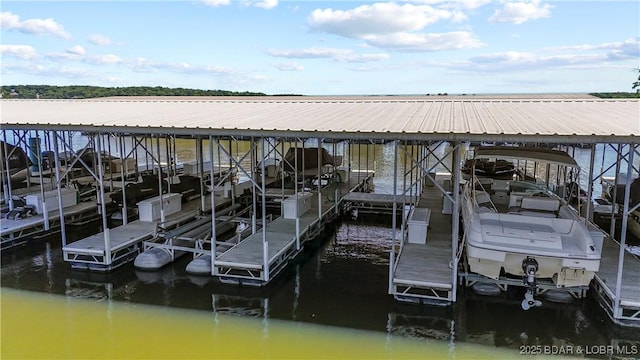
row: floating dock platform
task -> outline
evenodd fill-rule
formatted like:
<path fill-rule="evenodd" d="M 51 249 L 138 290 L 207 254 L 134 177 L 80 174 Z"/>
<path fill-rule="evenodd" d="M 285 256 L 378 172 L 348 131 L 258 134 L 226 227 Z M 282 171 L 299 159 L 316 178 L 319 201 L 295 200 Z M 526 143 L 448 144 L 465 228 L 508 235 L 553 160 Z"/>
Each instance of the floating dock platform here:
<path fill-rule="evenodd" d="M 411 224 L 411 220 L 407 222 L 408 226 L 405 242 L 395 249 L 398 253 L 396 261 L 392 270 L 391 293 L 396 300 L 404 302 L 421 303 L 440 305 L 449 305 L 453 300 L 454 275 L 451 266 L 452 262 L 451 215 L 443 212 L 445 198 L 441 191 L 434 187 L 425 186 L 414 211 L 422 209 L 422 213 L 418 220 L 418 224 Z M 416 231 L 419 239 L 415 239 L 413 226 L 417 227 Z"/>
<path fill-rule="evenodd" d="M 31 239 L 47 236 L 60 229 L 60 214 L 58 208 L 48 212 L 49 224 L 49 228 L 45 229 L 45 221 L 44 214 L 38 214 L 17 220 L 11 219 L 2 219 L 0 227 L 1 249 L 3 250 L 27 243 Z M 95 202 L 80 202 L 80 203 L 66 207 L 63 210 L 65 221 L 69 222 L 80 221 L 97 214 L 97 206 Z"/>
<path fill-rule="evenodd" d="M 216 256 L 214 263 L 214 274 L 221 282 L 234 284 L 254 286 L 264 286 L 284 269 L 289 262 L 301 252 L 306 242 L 315 238 L 323 229 L 325 224 L 333 220 L 339 215 L 341 202 L 345 199 L 340 194 L 345 193 L 349 194 L 354 191 L 362 190 L 363 182 L 353 179 L 348 181 L 323 188 L 320 195 L 321 201 L 320 208 L 318 203 L 319 197 L 317 191 L 311 192 L 309 210 L 297 218 L 286 218 L 285 214 L 288 210 L 283 207 L 283 216 L 278 217 L 265 226 L 263 230 L 258 231 L 224 252 Z M 265 260 L 263 234 L 267 244 L 267 265 L 265 268 Z M 300 240 L 296 240 L 297 232 Z M 373 176 L 372 171 L 367 177 Z"/>
<path fill-rule="evenodd" d="M 599 270 L 596 275 L 592 283 L 592 287 L 597 298 L 601 306 L 614 323 L 620 325 L 636 327 L 640 328 L 640 259 L 627 251 L 624 251 L 624 260 L 621 278 L 621 283 L 619 299 L 616 297 L 618 266 L 619 261 L 620 244 L 607 236 L 603 243 L 602 257 Z M 620 303 L 616 308 L 616 302 Z"/>
<path fill-rule="evenodd" d="M 134 259 L 142 249 L 144 241 L 152 238 L 161 220 L 151 221 L 136 220 L 109 230 L 109 245 L 105 246 L 105 233 L 102 232 L 66 245 L 62 247 L 64 260 L 71 263 L 72 268 L 104 272 L 113 270 Z M 200 198 L 182 204 L 181 211 L 166 216 L 163 228 L 169 229 L 191 220 L 200 212 L 199 208 L 201 204 Z M 231 199 L 216 196 L 215 201 L 216 207 L 222 207 L 227 206 L 231 203 Z M 206 196 L 204 212 L 210 211 L 210 196 Z"/>

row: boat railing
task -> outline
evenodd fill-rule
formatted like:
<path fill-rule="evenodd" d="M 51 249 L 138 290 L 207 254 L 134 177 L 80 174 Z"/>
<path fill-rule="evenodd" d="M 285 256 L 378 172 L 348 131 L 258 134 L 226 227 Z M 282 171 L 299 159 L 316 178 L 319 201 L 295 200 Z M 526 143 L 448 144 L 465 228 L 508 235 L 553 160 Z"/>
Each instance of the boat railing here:
<path fill-rule="evenodd" d="M 489 192 L 479 180 L 478 182 L 478 178 L 474 176 L 472 181 L 475 183 L 467 187 L 466 191 L 472 192 L 471 195 L 475 205 L 477 206 L 481 203 L 486 203 L 488 202 L 491 206 L 494 212 L 499 212 L 496 206 L 492 200 Z M 478 197 L 478 191 L 475 191 L 476 187 L 475 184 L 480 188 L 479 192 L 482 194 L 481 201 Z"/>

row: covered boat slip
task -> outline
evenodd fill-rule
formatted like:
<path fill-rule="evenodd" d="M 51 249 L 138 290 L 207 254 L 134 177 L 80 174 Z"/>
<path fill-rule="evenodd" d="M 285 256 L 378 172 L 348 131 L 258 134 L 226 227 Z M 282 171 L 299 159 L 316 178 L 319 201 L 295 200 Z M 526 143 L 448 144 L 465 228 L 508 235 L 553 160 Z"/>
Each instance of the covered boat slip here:
<path fill-rule="evenodd" d="M 451 215 L 442 210 L 446 202 L 445 197 L 436 187 L 425 186 L 418 202 L 417 209 L 428 209 L 428 216 L 419 220 L 426 220 L 424 225 L 426 229 L 425 238 L 425 243 L 413 243 L 409 242 L 413 236 L 410 223 L 406 241 L 399 246 L 395 267 L 392 271 L 393 276 L 392 280 L 391 293 L 396 299 L 402 301 L 446 305 L 452 302 L 455 273 L 452 269 Z M 442 183 L 445 177 L 444 175 L 438 175 L 436 181 Z M 419 238 L 424 234 L 419 233 Z"/>
<path fill-rule="evenodd" d="M 334 219 L 340 213 L 340 205 L 343 200 L 342 193 L 349 193 L 363 189 L 363 183 L 358 176 L 347 176 L 347 182 L 330 184 L 322 189 L 319 195 L 317 190 L 300 196 L 308 196 L 307 210 L 297 210 L 298 216 L 296 217 L 295 202 L 290 209 L 284 203 L 288 199 L 283 200 L 282 211 L 282 216 L 275 219 L 264 227 L 224 252 L 216 256 L 213 266 L 213 275 L 219 278 L 222 282 L 254 286 L 264 286 L 273 278 L 285 268 L 289 261 L 295 257 L 303 248 L 306 242 L 315 238 L 323 229 L 326 223 Z M 363 177 L 362 180 L 369 180 L 373 173 L 369 173 L 368 177 Z M 296 195 L 288 197 L 295 199 Z"/>
<path fill-rule="evenodd" d="M 604 241 L 600 268 L 595 277 L 593 286 L 603 308 L 612 320 L 623 325 L 628 325 L 637 326 L 640 321 L 640 272 L 640 259 L 636 256 L 624 250 L 624 260 L 622 274 L 618 273 L 618 268 L 620 252 L 620 244 L 613 239 L 608 237 Z M 619 306 L 616 310 L 616 299 L 619 299 Z"/>
<path fill-rule="evenodd" d="M 180 211 L 167 215 L 163 224 L 160 219 L 151 221 L 135 220 L 128 223 L 88 237 L 63 246 L 62 250 L 65 261 L 70 262 L 72 267 L 80 269 L 86 269 L 96 271 L 110 271 L 132 260 L 141 251 L 144 241 L 153 238 L 160 225 L 165 229 L 170 229 L 183 223 L 189 222 L 202 212 L 207 212 L 211 210 L 210 195 L 206 195 L 204 200 L 205 208 L 201 210 L 202 202 L 200 198 L 183 203 Z M 231 199 L 215 196 L 216 209 L 231 204 Z"/>

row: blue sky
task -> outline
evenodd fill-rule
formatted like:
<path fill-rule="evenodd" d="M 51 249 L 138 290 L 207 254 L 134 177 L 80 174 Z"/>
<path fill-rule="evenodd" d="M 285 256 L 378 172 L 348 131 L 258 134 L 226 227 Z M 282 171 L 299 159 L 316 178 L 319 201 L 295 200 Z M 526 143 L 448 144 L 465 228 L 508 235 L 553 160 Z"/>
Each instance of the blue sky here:
<path fill-rule="evenodd" d="M 457 1 L 425 0 L 384 2 L 354 1 L 211 0 L 199 1 L 45 1 L 3 0 L 1 8 L 1 85 L 32 84 L 118 86 L 157 86 L 263 92 L 269 94 L 295 93 L 308 95 L 478 93 L 548 93 L 614 91 L 629 91 L 638 74 L 632 69 L 640 67 L 640 1 L 534 1 L 479 0 Z"/>

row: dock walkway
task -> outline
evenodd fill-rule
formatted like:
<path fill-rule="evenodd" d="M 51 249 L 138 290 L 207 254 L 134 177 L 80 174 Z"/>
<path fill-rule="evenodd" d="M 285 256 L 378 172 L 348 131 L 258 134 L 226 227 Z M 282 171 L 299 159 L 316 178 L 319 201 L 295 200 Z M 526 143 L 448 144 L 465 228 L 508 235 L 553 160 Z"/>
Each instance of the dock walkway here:
<path fill-rule="evenodd" d="M 435 187 L 426 186 L 418 202 L 417 207 L 431 209 L 426 244 L 405 243 L 400 246 L 398 256 L 393 270 L 392 289 L 392 294 L 396 300 L 406 302 L 427 303 L 445 305 L 452 302 L 453 275 L 451 267 L 452 258 L 451 239 L 451 215 L 443 214 L 443 194 Z"/>
<path fill-rule="evenodd" d="M 339 191 L 333 186 L 327 186 L 321 190 L 321 207 L 318 206 L 318 195 L 317 190 L 312 193 L 310 209 L 299 217 L 299 227 L 300 247 L 296 243 L 296 219 L 286 219 L 282 215 L 265 226 L 268 263 L 268 277 L 264 270 L 264 253 L 263 230 L 258 231 L 231 248 L 216 257 L 214 264 L 215 274 L 221 282 L 255 286 L 264 286 L 273 278 L 285 268 L 289 261 L 295 257 L 302 249 L 306 242 L 316 237 L 326 222 L 331 221 L 338 212 L 340 204 L 344 197 L 340 197 L 340 194 L 348 194 L 362 186 L 362 182 L 354 180 L 343 183 L 334 183 Z M 336 192 L 339 199 L 334 198 Z"/>
<path fill-rule="evenodd" d="M 60 211 L 56 209 L 48 212 L 49 225 L 49 229 L 45 229 L 45 221 L 44 214 L 39 214 L 17 220 L 11 219 L 2 219 L 0 228 L 1 248 L 3 250 L 26 243 L 30 239 L 47 234 L 54 230 L 58 231 L 60 224 Z M 80 220 L 85 217 L 97 213 L 97 204 L 93 201 L 88 202 L 81 202 L 75 205 L 68 206 L 63 209 L 65 220 L 71 221 L 76 220 Z"/>
<path fill-rule="evenodd" d="M 620 292 L 620 305 L 617 314 L 614 313 L 616 297 L 616 284 L 618 269 L 618 264 L 620 244 L 610 238 L 606 237 L 603 243 L 602 257 L 599 269 L 592 284 L 599 301 L 605 311 L 615 323 L 636 327 L 640 327 L 640 279 L 640 260 L 631 254 L 625 251 Z"/>
<path fill-rule="evenodd" d="M 66 245 L 62 248 L 64 260 L 71 263 L 72 268 L 84 269 L 103 272 L 112 270 L 134 259 L 137 254 L 141 251 L 144 241 L 153 237 L 157 228 L 160 224 L 160 220 L 152 221 L 144 221 L 136 220 L 109 230 L 109 239 L 108 250 L 105 240 L 105 232 L 101 232 Z M 198 214 L 201 202 L 199 197 L 183 204 L 180 212 L 165 216 L 164 229 L 170 229 L 192 219 Z M 216 196 L 215 200 L 216 208 L 222 207 L 231 203 L 231 199 Z M 210 211 L 210 196 L 206 195 L 204 212 Z"/>

